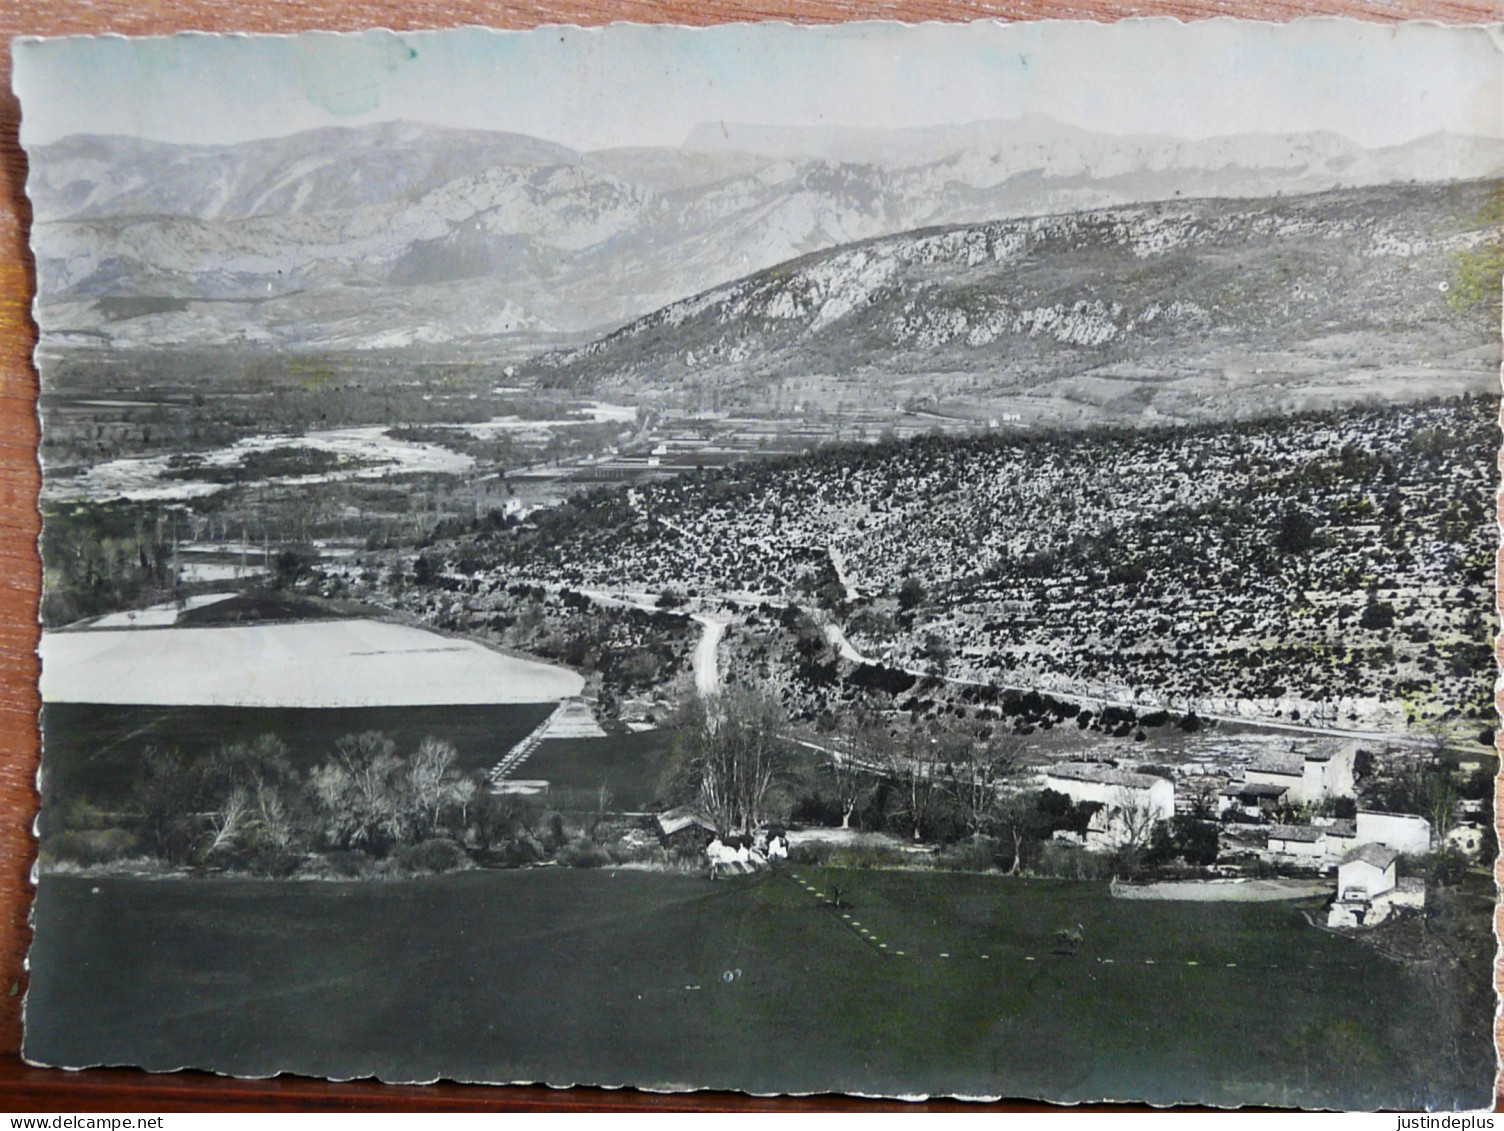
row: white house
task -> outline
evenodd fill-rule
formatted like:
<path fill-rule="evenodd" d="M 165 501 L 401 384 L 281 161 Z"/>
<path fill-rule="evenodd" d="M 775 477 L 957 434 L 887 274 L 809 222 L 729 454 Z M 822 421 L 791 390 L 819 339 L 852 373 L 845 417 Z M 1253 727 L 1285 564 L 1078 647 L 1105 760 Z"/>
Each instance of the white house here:
<path fill-rule="evenodd" d="M 1382 845 L 1367 843 L 1350 850 L 1338 867 L 1338 899 L 1344 901 L 1361 901 L 1370 900 L 1391 890 L 1396 886 L 1398 852 Z"/>
<path fill-rule="evenodd" d="M 1046 771 L 1044 787 L 1064 794 L 1076 803 L 1091 802 L 1103 807 L 1093 818 L 1087 833 L 1087 847 L 1103 849 L 1117 848 L 1131 840 L 1143 838 L 1154 823 L 1172 818 L 1175 812 L 1174 783 L 1166 778 L 1123 770 L 1102 764 L 1066 762 L 1054 765 Z"/>
<path fill-rule="evenodd" d="M 1263 756 L 1247 767 L 1244 778 L 1247 784 L 1285 788 L 1284 802 L 1295 805 L 1315 803 L 1329 797 L 1347 797 L 1353 795 L 1355 782 L 1354 767 L 1356 747 L 1350 743 L 1334 749 L 1317 747 Z"/>
<path fill-rule="evenodd" d="M 1325 861 L 1326 853 L 1321 830 L 1312 826 L 1275 824 L 1269 828 L 1267 847 L 1270 854 L 1288 859 L 1293 862 L 1318 867 Z"/>
<path fill-rule="evenodd" d="M 1404 854 L 1422 854 L 1430 851 L 1432 842 L 1432 827 L 1426 818 L 1414 815 L 1358 810 L 1356 817 L 1356 831 L 1359 844 L 1379 844 Z"/>
<path fill-rule="evenodd" d="M 1367 843 L 1354 848 L 1339 865 L 1337 892 L 1328 914 L 1328 926 L 1343 928 L 1373 927 L 1383 922 L 1398 908 L 1422 908 L 1425 901 L 1424 881 L 1419 877 L 1399 877 L 1397 867 L 1400 853 L 1381 844 Z"/>
<path fill-rule="evenodd" d="M 1305 865 L 1325 871 L 1337 864 L 1357 843 L 1355 821 L 1328 820 L 1320 824 L 1302 825 L 1275 824 L 1269 828 L 1267 847 L 1269 855 L 1289 863 Z"/>

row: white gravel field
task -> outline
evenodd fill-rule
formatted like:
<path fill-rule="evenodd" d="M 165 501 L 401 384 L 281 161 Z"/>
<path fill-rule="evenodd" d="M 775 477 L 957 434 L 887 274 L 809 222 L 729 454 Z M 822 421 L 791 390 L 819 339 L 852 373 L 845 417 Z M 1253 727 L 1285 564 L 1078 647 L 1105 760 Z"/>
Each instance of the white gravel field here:
<path fill-rule="evenodd" d="M 372 620 L 335 620 L 284 624 L 199 628 L 145 628 L 44 633 L 39 650 L 42 661 L 41 690 L 43 702 L 306 707 L 402 706 L 446 704 L 540 703 L 580 695 L 584 679 L 565 668 L 499 654 L 473 642 L 444 637 L 424 630 Z"/>

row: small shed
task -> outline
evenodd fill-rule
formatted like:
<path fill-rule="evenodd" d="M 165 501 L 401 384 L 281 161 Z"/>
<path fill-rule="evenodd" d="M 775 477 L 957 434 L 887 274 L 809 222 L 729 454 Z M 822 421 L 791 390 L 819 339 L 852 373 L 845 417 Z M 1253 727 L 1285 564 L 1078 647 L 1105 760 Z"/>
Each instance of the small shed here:
<path fill-rule="evenodd" d="M 1243 816 L 1255 819 L 1274 811 L 1284 803 L 1289 790 L 1288 786 L 1261 782 L 1234 782 L 1220 791 L 1218 812 L 1220 816 L 1234 810 Z"/>
<path fill-rule="evenodd" d="M 702 811 L 690 806 L 682 806 L 656 814 L 656 821 L 660 841 L 666 849 L 698 854 L 716 837 L 717 831 L 713 822 Z"/>
<path fill-rule="evenodd" d="M 1328 911 L 1327 926 L 1342 929 L 1369 929 L 1384 923 L 1398 910 L 1421 910 L 1425 904 L 1425 882 L 1420 876 L 1397 877 L 1397 864 L 1400 854 L 1387 846 L 1370 842 L 1359 846 L 1347 854 L 1339 866 L 1337 893 Z"/>
<path fill-rule="evenodd" d="M 1344 902 L 1369 901 L 1395 888 L 1397 880 L 1396 864 L 1399 853 L 1393 849 L 1377 843 L 1366 843 L 1358 846 L 1345 855 L 1338 868 L 1338 899 Z"/>

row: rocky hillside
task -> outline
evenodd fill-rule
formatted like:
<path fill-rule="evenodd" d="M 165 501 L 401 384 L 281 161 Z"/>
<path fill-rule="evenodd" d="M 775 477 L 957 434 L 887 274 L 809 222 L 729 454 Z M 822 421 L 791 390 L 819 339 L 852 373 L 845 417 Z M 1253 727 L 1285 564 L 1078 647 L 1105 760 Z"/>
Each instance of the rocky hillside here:
<path fill-rule="evenodd" d="M 683 147 L 582 153 L 531 137 L 394 124 L 318 131 L 230 146 L 170 145 L 117 137 L 72 137 L 29 153 L 41 322 L 52 343 L 156 345 L 240 341 L 297 346 L 364 347 L 517 339 L 519 352 L 539 339 L 606 330 L 673 301 L 813 251 L 921 227 L 1192 195 L 1243 196 L 1415 178 L 1437 181 L 1504 170 L 1504 145 L 1444 135 L 1385 150 L 1364 150 L 1335 135 L 1232 137 L 1192 143 L 1164 137 L 1110 137 L 1034 118 L 933 131 L 774 131 L 732 127 L 697 131 Z"/>
<path fill-rule="evenodd" d="M 847 405 L 921 399 L 939 413 L 990 415 L 1009 409 L 1062 421 L 1128 414 L 1185 419 L 1304 407 L 1367 397 L 1485 390 L 1494 384 L 1498 343 L 1478 317 L 1448 303 L 1460 256 L 1495 236 L 1483 213 L 1495 182 L 1461 185 L 1384 187 L 1254 201 L 1179 201 L 928 230 L 853 244 L 793 261 L 665 307 L 588 346 L 544 355 L 524 371 L 547 383 L 569 387 L 665 393 L 712 390 L 722 407 L 762 400 L 789 388 L 810 396 L 844 382 Z"/>
<path fill-rule="evenodd" d="M 427 584 L 378 595 L 446 627 L 477 627 L 511 607 L 508 592 L 527 584 L 584 592 L 674 594 L 732 622 L 731 645 L 793 603 L 844 629 L 847 647 L 816 629 L 787 653 L 747 654 L 732 678 L 752 682 L 802 667 L 801 709 L 848 711 L 861 690 L 884 686 L 880 672 L 852 664 L 850 647 L 893 668 L 945 673 L 962 679 L 1254 718 L 1292 718 L 1357 729 L 1404 729 L 1412 718 L 1465 719 L 1470 734 L 1493 723 L 1493 575 L 1498 399 L 1477 397 L 1173 428 L 1062 430 L 833 449 L 787 460 L 754 462 L 630 488 L 589 493 L 519 524 L 436 541 L 425 550 Z"/>

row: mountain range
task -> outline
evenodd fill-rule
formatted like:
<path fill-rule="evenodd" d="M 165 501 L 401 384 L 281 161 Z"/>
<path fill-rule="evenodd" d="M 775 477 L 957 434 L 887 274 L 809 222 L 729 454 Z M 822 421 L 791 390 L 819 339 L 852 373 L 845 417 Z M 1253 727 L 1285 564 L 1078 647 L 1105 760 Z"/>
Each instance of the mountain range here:
<path fill-rule="evenodd" d="M 1386 149 L 1364 149 L 1335 134 L 1243 135 L 1205 140 L 1101 134 L 1034 117 L 923 130 L 789 129 L 718 123 L 698 127 L 680 147 L 582 152 L 529 136 L 398 123 L 320 130 L 226 146 L 175 145 L 120 137 L 76 136 L 30 150 L 29 188 L 40 295 L 35 309 L 48 346 L 256 345 L 298 349 L 461 348 L 520 358 L 561 342 L 583 343 L 684 298 L 812 253 L 908 231 L 1194 197 L 1245 198 L 1310 193 L 1341 186 L 1464 180 L 1504 173 L 1504 142 L 1441 134 Z"/>

